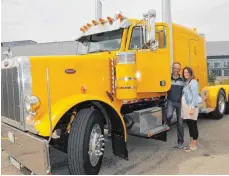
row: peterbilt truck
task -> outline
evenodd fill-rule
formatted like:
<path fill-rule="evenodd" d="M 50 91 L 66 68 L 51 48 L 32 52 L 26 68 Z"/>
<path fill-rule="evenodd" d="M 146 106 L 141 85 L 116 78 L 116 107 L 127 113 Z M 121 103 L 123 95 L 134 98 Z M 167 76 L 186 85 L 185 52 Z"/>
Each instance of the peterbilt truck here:
<path fill-rule="evenodd" d="M 82 34 L 76 38 L 76 55 L 20 56 L 9 56 L 1 62 L 1 97 L 1 110 L 2 148 L 8 153 L 10 162 L 19 169 L 26 167 L 35 174 L 51 174 L 52 170 L 49 156 L 51 147 L 66 153 L 68 157 L 68 165 L 70 174 L 98 174 L 101 166 L 107 139 L 112 141 L 113 154 L 128 160 L 128 152 L 127 147 L 128 135 L 165 141 L 169 128 L 164 122 L 166 111 L 166 99 L 167 93 L 171 86 L 171 66 L 173 62 L 180 62 L 182 67 L 191 66 L 199 83 L 200 93 L 203 101 L 200 105 L 200 112 L 220 120 L 228 110 L 229 86 L 208 86 L 208 81 L 205 42 L 205 38 L 198 34 L 196 30 L 187 28 L 181 25 L 171 23 L 171 21 L 155 22 L 156 12 L 150 9 L 140 20 L 127 18 L 120 12 L 115 14 L 115 18 L 109 17 L 91 21 L 80 28 Z"/>

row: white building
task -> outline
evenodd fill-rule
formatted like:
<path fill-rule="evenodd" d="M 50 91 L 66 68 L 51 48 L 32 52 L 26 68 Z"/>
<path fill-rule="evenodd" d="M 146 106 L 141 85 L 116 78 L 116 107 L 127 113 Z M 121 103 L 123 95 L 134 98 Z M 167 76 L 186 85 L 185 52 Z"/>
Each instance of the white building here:
<path fill-rule="evenodd" d="M 212 41 L 206 43 L 207 51 L 207 52 L 208 72 L 212 72 L 216 74 L 219 79 L 224 78 L 222 79 L 229 78 L 229 41 Z"/>

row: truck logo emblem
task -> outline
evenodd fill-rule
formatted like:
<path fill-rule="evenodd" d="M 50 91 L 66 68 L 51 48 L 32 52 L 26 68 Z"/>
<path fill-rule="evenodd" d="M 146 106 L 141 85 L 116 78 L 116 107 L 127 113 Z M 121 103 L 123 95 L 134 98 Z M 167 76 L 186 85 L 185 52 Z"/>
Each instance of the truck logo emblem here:
<path fill-rule="evenodd" d="M 69 74 L 73 74 L 77 71 L 74 69 L 67 69 L 66 68 L 65 73 Z"/>

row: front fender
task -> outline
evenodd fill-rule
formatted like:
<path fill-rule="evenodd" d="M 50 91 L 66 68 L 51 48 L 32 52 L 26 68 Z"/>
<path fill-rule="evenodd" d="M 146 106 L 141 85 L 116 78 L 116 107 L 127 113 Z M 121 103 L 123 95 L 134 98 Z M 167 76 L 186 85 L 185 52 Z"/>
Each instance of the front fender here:
<path fill-rule="evenodd" d="M 58 122 L 69 109 L 78 104 L 81 103 L 88 101 L 100 101 L 112 107 L 116 112 L 118 114 L 121 121 L 124 129 L 124 133 L 125 141 L 127 140 L 127 135 L 125 123 L 119 110 L 120 108 L 120 104 L 116 103 L 117 102 L 111 103 L 110 99 L 92 95 L 88 94 L 81 94 L 79 95 L 74 95 L 61 100 L 56 103 L 51 105 L 51 113 L 52 129 L 54 129 Z M 49 116 L 48 111 L 37 118 L 36 119 L 35 124 L 35 128 L 38 132 L 39 135 L 44 136 L 50 136 L 50 129 Z"/>

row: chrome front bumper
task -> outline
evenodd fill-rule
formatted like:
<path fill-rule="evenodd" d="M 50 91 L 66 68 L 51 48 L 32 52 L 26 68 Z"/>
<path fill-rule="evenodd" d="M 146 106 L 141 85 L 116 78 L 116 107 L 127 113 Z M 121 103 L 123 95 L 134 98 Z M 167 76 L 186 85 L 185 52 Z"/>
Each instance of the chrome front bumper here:
<path fill-rule="evenodd" d="M 51 169 L 49 155 L 49 148 L 48 141 L 44 139 L 38 137 L 21 131 L 15 128 L 5 124 L 1 121 L 1 126 L 2 148 L 8 155 L 12 157 L 17 161 L 23 166 L 27 168 L 31 171 L 36 174 L 43 175 L 49 174 L 51 173 Z"/>

